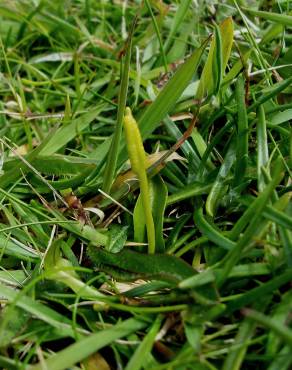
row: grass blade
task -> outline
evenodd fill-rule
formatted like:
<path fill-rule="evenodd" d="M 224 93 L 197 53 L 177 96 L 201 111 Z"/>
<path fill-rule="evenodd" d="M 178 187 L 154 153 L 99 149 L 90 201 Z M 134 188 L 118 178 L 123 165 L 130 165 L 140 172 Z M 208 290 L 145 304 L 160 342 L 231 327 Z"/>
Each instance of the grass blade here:
<path fill-rule="evenodd" d="M 149 354 L 154 343 L 155 339 L 156 336 L 160 328 L 161 322 L 161 317 L 157 316 L 154 322 L 149 331 L 140 344 L 133 355 L 125 368 L 125 370 L 139 370 L 144 367 L 146 358 Z"/>
<path fill-rule="evenodd" d="M 243 180 L 245 175 L 248 159 L 248 121 L 245 103 L 245 98 L 244 79 L 242 75 L 237 78 L 238 79 L 236 83 L 236 96 L 238 116 L 237 121 L 238 119 L 237 144 L 236 159 L 234 179 L 234 187 L 238 186 Z"/>
<path fill-rule="evenodd" d="M 104 174 L 103 181 L 103 185 L 102 190 L 109 194 L 111 188 L 115 173 L 119 149 L 123 124 L 123 120 L 127 97 L 129 80 L 130 63 L 131 59 L 132 45 L 132 40 L 135 23 L 133 23 L 132 28 L 127 40 L 125 57 L 123 62 L 123 57 L 121 60 L 121 82 L 119 91 L 118 104 L 117 120 L 108 155 Z"/>
<path fill-rule="evenodd" d="M 251 14 L 260 18 L 261 18 L 274 22 L 278 23 L 284 26 L 292 27 L 292 16 L 290 15 L 282 14 L 271 12 L 263 11 L 259 11 L 249 8 L 242 8 L 242 9 Z"/>
<path fill-rule="evenodd" d="M 100 349 L 113 342 L 118 339 L 122 338 L 144 328 L 148 324 L 144 321 L 132 318 L 124 321 L 108 329 L 102 330 L 87 337 L 82 339 L 53 355 L 43 362 L 28 367 L 29 370 L 43 370 L 44 366 L 48 369 L 61 370 L 67 369 L 83 360 Z"/>
<path fill-rule="evenodd" d="M 245 231 L 243 235 L 239 240 L 236 245 L 232 250 L 228 252 L 224 259 L 221 261 L 223 266 L 223 270 L 218 280 L 218 285 L 221 286 L 230 272 L 233 266 L 237 263 L 241 256 L 243 249 L 251 242 L 254 232 L 257 228 L 257 224 L 262 214 L 262 212 L 266 204 L 275 188 L 282 179 L 282 172 L 281 162 L 278 161 L 275 169 L 275 173 L 273 178 L 259 197 L 255 200 L 254 205 L 255 211 L 253 216 L 250 221 L 249 225 Z"/>
<path fill-rule="evenodd" d="M 253 321 L 254 321 L 263 326 L 272 330 L 292 349 L 292 330 L 288 328 L 288 327 L 269 317 L 268 317 L 260 312 L 254 310 L 248 309 L 246 309 L 243 311 L 246 316 Z"/>
<path fill-rule="evenodd" d="M 265 186 L 265 182 L 262 170 L 263 166 L 265 169 L 268 164 L 269 159 L 267 139 L 266 123 L 265 116 L 264 107 L 261 105 L 258 110 L 257 136 L 257 167 L 258 183 L 258 187 L 259 191 L 263 190 Z"/>

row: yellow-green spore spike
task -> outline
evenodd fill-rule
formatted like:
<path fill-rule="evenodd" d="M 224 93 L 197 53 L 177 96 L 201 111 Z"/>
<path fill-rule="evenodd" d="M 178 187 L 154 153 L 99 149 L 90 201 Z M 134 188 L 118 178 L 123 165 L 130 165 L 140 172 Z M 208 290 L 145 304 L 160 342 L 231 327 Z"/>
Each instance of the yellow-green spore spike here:
<path fill-rule="evenodd" d="M 137 123 L 132 114 L 131 109 L 127 107 L 125 111 L 124 120 L 123 120 L 128 154 L 133 172 L 137 175 L 140 185 L 140 189 L 142 200 L 144 210 L 147 234 L 148 242 L 148 250 L 149 254 L 154 253 L 155 251 L 155 231 L 152 213 L 150 203 L 150 197 L 149 188 L 146 170 L 146 157 L 140 132 Z"/>

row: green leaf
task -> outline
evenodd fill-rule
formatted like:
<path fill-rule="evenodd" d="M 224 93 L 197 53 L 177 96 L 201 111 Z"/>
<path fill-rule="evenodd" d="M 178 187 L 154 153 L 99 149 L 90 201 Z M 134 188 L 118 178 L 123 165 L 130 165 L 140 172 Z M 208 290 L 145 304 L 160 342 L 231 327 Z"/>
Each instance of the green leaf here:
<path fill-rule="evenodd" d="M 217 32 L 217 37 L 213 36 L 207 60 L 204 67 L 203 71 L 201 75 L 200 82 L 196 95 L 197 99 L 201 99 L 205 97 L 210 97 L 213 93 L 218 92 L 219 86 L 221 82 L 222 76 L 226 68 L 227 64 L 230 54 L 233 42 L 233 22 L 231 17 L 226 19 L 221 23 Z M 218 42 L 221 38 L 222 43 Z"/>
<path fill-rule="evenodd" d="M 126 52 L 125 57 L 121 59 L 121 81 L 119 89 L 118 104 L 117 119 L 115 128 L 108 154 L 107 159 L 103 180 L 103 185 L 102 189 L 107 193 L 110 191 L 114 177 L 115 173 L 118 156 L 122 130 L 123 124 L 123 120 L 127 97 L 129 80 L 130 63 L 131 59 L 132 47 L 132 40 L 134 28 L 134 23 L 132 29 L 128 37 L 126 48 Z"/>
<path fill-rule="evenodd" d="M 163 220 L 167 197 L 167 188 L 160 176 L 156 176 L 151 178 L 149 182 L 150 201 L 154 224 L 155 224 L 155 248 L 158 253 L 164 253 L 165 245 L 163 237 Z M 135 206 L 133 218 L 134 226 L 134 241 L 142 243 L 145 239 L 145 220 L 142 201 L 141 200 L 141 196 L 139 195 Z"/>
<path fill-rule="evenodd" d="M 271 125 L 277 125 L 290 121 L 292 118 L 292 109 L 287 109 L 283 111 L 281 111 L 275 114 L 270 117 L 269 116 L 269 121 Z"/>
<path fill-rule="evenodd" d="M 235 247 L 235 243 L 226 237 L 213 225 L 204 218 L 202 208 L 199 208 L 195 210 L 194 215 L 194 221 L 200 232 L 215 244 L 227 250 L 231 250 Z"/>
<path fill-rule="evenodd" d="M 188 85 L 190 81 L 196 72 L 200 62 L 203 53 L 207 45 L 208 41 L 207 39 L 199 48 L 195 50 L 189 58 L 178 69 L 173 76 L 160 92 L 152 104 L 148 106 L 138 121 L 139 128 L 143 139 L 147 138 L 158 126 L 160 123 L 173 108 L 180 97 Z M 108 140 L 98 147 L 97 150 L 91 153 L 90 157 L 98 158 L 101 161 L 103 161 L 108 151 L 110 140 Z M 126 158 L 126 148 L 125 142 L 121 148 L 119 162 L 120 165 Z"/>
<path fill-rule="evenodd" d="M 38 364 L 29 366 L 27 370 L 43 370 L 44 366 L 48 369 L 60 370 L 64 370 L 69 368 L 83 360 L 100 349 L 112 343 L 116 340 L 125 337 L 142 329 L 147 325 L 146 322 L 138 319 L 132 318 L 119 323 L 111 327 L 92 334 L 71 345 L 46 359 Z"/>
<path fill-rule="evenodd" d="M 219 202 L 222 198 L 226 192 L 228 188 L 225 183 L 226 178 L 228 175 L 236 159 L 236 147 L 234 141 L 230 145 L 227 152 L 223 162 L 220 168 L 217 176 L 208 195 L 206 203 L 206 211 L 209 216 L 214 217 Z"/>
<path fill-rule="evenodd" d="M 30 163 L 34 168 L 40 172 L 45 174 L 63 176 L 68 175 L 72 175 L 77 174 L 88 168 L 94 169 L 96 162 L 96 160 L 79 157 L 74 156 L 58 155 L 52 155 L 48 156 L 38 156 L 30 161 Z M 21 161 L 17 159 L 13 159 L 15 160 L 6 161 L 3 166 L 4 172 L 13 168 L 20 165 Z"/>
<path fill-rule="evenodd" d="M 162 317 L 158 316 L 157 316 L 155 320 L 150 329 L 143 339 L 143 341 L 141 342 L 128 363 L 127 364 L 125 368 L 125 370 L 139 370 L 144 367 L 146 358 L 150 354 L 152 347 L 154 344 L 156 336 L 159 330 L 161 325 Z"/>
<path fill-rule="evenodd" d="M 204 332 L 204 328 L 202 324 L 198 323 L 196 324 L 185 322 L 184 323 L 184 329 L 187 340 L 190 345 L 193 349 L 195 353 L 199 353 L 199 352 L 201 348 L 201 342 L 202 336 Z"/>
<path fill-rule="evenodd" d="M 141 194 L 139 194 L 139 195 L 136 202 L 133 214 L 134 237 L 134 241 L 140 243 L 146 242 L 145 241 L 145 235 L 146 227 L 143 206 Z"/>
<path fill-rule="evenodd" d="M 265 112 L 263 106 L 261 105 L 258 110 L 257 136 L 257 168 L 258 184 L 258 188 L 261 192 L 264 188 L 265 186 L 265 180 L 262 171 L 262 169 L 269 165 L 268 164 L 269 158 L 268 151 L 267 132 L 266 125 Z"/>
<path fill-rule="evenodd" d="M 164 44 L 164 51 L 167 52 L 175 35 L 183 21 L 186 14 L 190 6 L 191 0 L 183 0 L 178 4 L 178 8 L 176 12 L 171 24 L 171 28 L 169 32 L 166 40 Z"/>
<path fill-rule="evenodd" d="M 240 325 L 237 333 L 235 337 L 234 342 L 229 349 L 227 357 L 225 359 L 222 370 L 230 370 L 228 369 L 239 370 L 245 357 L 249 342 L 252 337 L 254 333 L 254 327 L 255 327 L 254 323 L 249 320 L 245 319 Z"/>
<path fill-rule="evenodd" d="M 181 259 L 170 255 L 164 254 L 147 255 L 124 249 L 121 252 L 113 254 L 105 251 L 100 248 L 93 247 L 89 247 L 88 252 L 90 258 L 96 267 L 109 273 L 113 276 L 123 280 L 132 279 L 130 280 L 135 280 L 139 278 L 167 281 L 174 283 L 176 283 L 183 279 L 192 275 L 196 272 L 194 269 Z"/>
<path fill-rule="evenodd" d="M 271 196 L 275 188 L 281 180 L 283 175 L 282 172 L 282 164 L 280 160 L 277 160 L 275 168 L 275 172 L 272 179 L 265 189 L 257 198 L 254 202 L 253 206 L 255 210 L 251 218 L 248 226 L 242 236 L 238 241 L 233 249 L 229 251 L 221 262 L 219 263 L 223 265 L 223 270 L 218 279 L 218 285 L 221 286 L 230 272 L 233 266 L 239 261 L 242 256 L 243 251 L 252 241 L 254 234 L 257 229 L 258 223 L 262 216 L 262 212 L 265 207 L 267 202 Z"/>
<path fill-rule="evenodd" d="M 236 160 L 234 178 L 234 185 L 235 187 L 240 185 L 244 178 L 247 166 L 248 158 L 248 121 L 245 102 L 245 87 L 244 83 L 245 81 L 242 75 L 240 75 L 237 80 L 236 85 L 236 92 L 237 114 L 237 135 L 236 156 Z"/>
<path fill-rule="evenodd" d="M 272 12 L 262 11 L 258 11 L 253 9 L 247 8 L 242 8 L 242 9 L 251 14 L 260 18 L 261 18 L 274 22 L 278 23 L 284 26 L 292 27 L 292 16 L 290 15 L 276 13 Z"/>
<path fill-rule="evenodd" d="M 112 225 L 108 233 L 109 241 L 107 245 L 106 246 L 106 250 L 107 250 L 112 253 L 117 253 L 121 251 L 124 247 L 127 237 L 128 226 L 126 226 Z"/>
<path fill-rule="evenodd" d="M 229 315 L 235 311 L 240 309 L 245 306 L 247 306 L 256 301 L 260 297 L 272 294 L 276 292 L 280 287 L 288 283 L 292 280 L 292 269 L 288 270 L 273 278 L 257 287 L 245 292 L 239 297 L 235 299 L 228 303 L 227 308 L 226 315 Z"/>
<path fill-rule="evenodd" d="M 138 122 L 143 139 L 146 138 L 159 124 L 163 120 L 167 114 L 174 106 L 196 72 L 200 62 L 203 53 L 207 45 L 208 41 L 207 39 L 206 41 L 202 43 L 201 47 L 195 50 L 191 56 L 187 59 L 183 65 L 181 65 L 173 76 L 168 82 L 158 95 L 154 101 L 145 111 Z"/>
<path fill-rule="evenodd" d="M 48 307 L 36 301 L 30 297 L 23 294 L 23 292 L 19 292 L 13 289 L 0 284 L 0 295 L 4 298 L 13 303 L 18 307 L 31 314 L 55 328 L 61 336 L 67 336 L 74 337 L 74 332 L 71 326 L 71 321 L 64 316 Z"/>
<path fill-rule="evenodd" d="M 57 152 L 73 139 L 80 133 L 87 128 L 90 124 L 101 112 L 104 106 L 101 103 L 99 106 L 90 112 L 86 113 L 75 119 L 70 123 L 66 125 L 59 128 L 42 149 L 40 152 L 41 155 L 46 156 L 53 154 Z"/>
<path fill-rule="evenodd" d="M 249 319 L 254 321 L 262 326 L 272 330 L 292 349 L 292 330 L 287 327 L 287 326 L 272 318 L 265 315 L 260 312 L 254 310 L 248 309 L 244 309 L 244 313 Z"/>
<path fill-rule="evenodd" d="M 167 196 L 168 193 L 167 188 L 162 178 L 158 175 L 151 179 L 150 184 L 150 197 L 151 201 L 153 218 L 155 226 L 155 235 L 156 251 L 159 253 L 163 253 L 165 249 L 165 245 L 163 235 L 163 226 L 164 214 L 166 206 Z"/>
<path fill-rule="evenodd" d="M 6 318 L 8 322 L 5 328 L 1 328 L 0 335 L 0 348 L 6 347 L 10 345 L 12 340 L 16 337 L 26 324 L 29 319 L 29 315 L 24 311 L 18 307 L 14 307 L 10 310 L 8 305 L 1 312 L 0 317 L 0 321 L 3 322 L 3 318 L 8 315 L 8 319 Z"/>

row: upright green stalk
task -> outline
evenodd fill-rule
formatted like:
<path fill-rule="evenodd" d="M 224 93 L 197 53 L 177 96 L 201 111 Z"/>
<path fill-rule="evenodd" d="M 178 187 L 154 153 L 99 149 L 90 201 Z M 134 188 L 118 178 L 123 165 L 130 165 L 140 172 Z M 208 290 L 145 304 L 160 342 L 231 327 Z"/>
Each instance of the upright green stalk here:
<path fill-rule="evenodd" d="M 132 44 L 132 36 L 134 27 L 133 23 L 132 31 L 129 35 L 126 49 L 126 53 L 124 63 L 122 57 L 121 64 L 121 81 L 118 100 L 118 104 L 117 121 L 115 131 L 112 140 L 105 169 L 103 185 L 102 189 L 108 193 L 110 190 L 113 180 L 116 168 L 117 160 L 119 151 L 119 147 L 122 129 L 122 124 L 126 102 L 128 89 L 129 75 L 131 54 Z"/>
<path fill-rule="evenodd" d="M 137 176 L 139 180 L 142 200 L 144 210 L 148 241 L 148 250 L 149 254 L 155 252 L 155 231 L 152 213 L 151 211 L 150 200 L 149 188 L 146 170 L 146 157 L 140 132 L 136 121 L 132 115 L 130 108 L 126 108 L 125 112 L 124 121 L 124 125 L 127 147 L 128 154 L 130 159 L 131 165 L 133 171 Z"/>

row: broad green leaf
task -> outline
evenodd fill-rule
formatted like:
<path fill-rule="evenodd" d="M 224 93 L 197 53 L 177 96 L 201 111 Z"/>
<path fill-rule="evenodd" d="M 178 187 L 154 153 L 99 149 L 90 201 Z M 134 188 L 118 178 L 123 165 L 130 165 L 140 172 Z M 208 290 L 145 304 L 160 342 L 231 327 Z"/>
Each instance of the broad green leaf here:
<path fill-rule="evenodd" d="M 277 354 L 277 357 L 276 355 L 271 363 L 270 363 L 268 368 L 266 369 L 269 370 L 280 370 L 278 369 L 285 370 L 289 370 L 291 367 L 292 360 L 291 353 L 291 348 L 289 345 L 285 345 Z"/>
<path fill-rule="evenodd" d="M 145 234 L 146 228 L 145 219 L 142 201 L 141 195 L 139 195 L 136 202 L 133 214 L 134 237 L 134 241 L 138 243 L 142 243 L 145 242 Z"/>
<path fill-rule="evenodd" d="M 7 170 L 4 174 L 0 176 L 0 188 L 5 188 L 9 185 L 16 182 L 21 175 L 21 171 L 26 174 L 29 170 L 29 166 L 28 168 L 27 164 L 22 161 L 18 162 L 16 159 L 13 166 Z M 40 144 L 40 145 L 30 152 L 25 158 L 25 160 L 29 163 L 37 157 L 43 150 L 50 141 L 53 140 L 57 131 L 58 130 L 54 129 L 47 136 Z"/>
<path fill-rule="evenodd" d="M 22 285 L 26 278 L 24 271 L 20 270 L 16 270 L 10 271 L 12 270 L 8 271 L 0 271 L 0 282 L 12 286 L 22 286 Z"/>
<path fill-rule="evenodd" d="M 2 235 L 0 235 L 0 254 L 3 255 L 13 256 L 20 259 L 27 261 L 34 261 L 40 259 L 39 252 L 35 250 L 23 243 L 8 235 L 6 236 Z M 0 232 L 1 234 L 1 230 L 0 228 Z"/>
<path fill-rule="evenodd" d="M 237 265 L 232 268 L 229 277 L 230 279 L 235 278 L 249 278 L 258 275 L 267 275 L 271 272 L 269 268 L 266 264 L 260 263 L 252 263 L 250 264 Z M 210 269 L 202 271 L 201 273 L 192 276 L 183 281 L 179 284 L 179 288 L 183 289 L 187 289 L 196 288 L 210 283 L 216 281 L 216 275 L 220 273 L 220 269 Z"/>
<path fill-rule="evenodd" d="M 197 182 L 193 182 L 193 183 L 186 186 L 182 189 L 168 196 L 167 202 L 167 206 L 189 198 L 202 195 L 204 194 L 208 194 L 212 186 L 212 184 L 207 184 L 207 185 Z"/>
<path fill-rule="evenodd" d="M 204 331 L 204 327 L 203 327 L 202 323 L 192 323 L 184 322 L 184 329 L 186 337 L 187 340 L 189 344 L 193 349 L 195 353 L 199 353 L 199 352 L 201 348 L 201 339 L 203 335 Z"/>
<path fill-rule="evenodd" d="M 153 218 L 155 226 L 155 237 L 156 249 L 157 253 L 163 253 L 165 248 L 164 240 L 163 235 L 163 221 L 167 198 L 167 192 L 168 194 L 167 188 L 162 178 L 158 175 L 151 179 L 150 186 L 150 196 L 152 208 Z"/>
<path fill-rule="evenodd" d="M 289 313 L 292 306 L 291 304 L 292 300 L 292 292 L 291 290 L 281 295 L 281 302 L 278 303 L 273 312 L 271 316 L 273 319 L 283 325 L 284 323 L 284 326 L 288 319 L 289 321 Z M 278 353 L 281 347 L 281 340 L 277 335 L 275 332 L 271 331 L 268 336 L 267 340 L 266 353 L 270 356 L 277 356 Z"/>
<path fill-rule="evenodd" d="M 260 43 L 264 45 L 264 44 L 268 44 L 281 35 L 281 34 L 284 30 L 284 26 L 280 24 L 275 24 L 270 26 L 264 34 L 262 38 Z"/>

